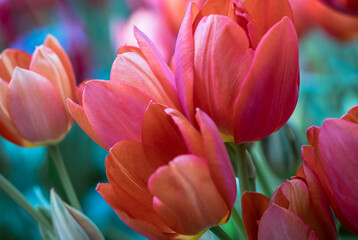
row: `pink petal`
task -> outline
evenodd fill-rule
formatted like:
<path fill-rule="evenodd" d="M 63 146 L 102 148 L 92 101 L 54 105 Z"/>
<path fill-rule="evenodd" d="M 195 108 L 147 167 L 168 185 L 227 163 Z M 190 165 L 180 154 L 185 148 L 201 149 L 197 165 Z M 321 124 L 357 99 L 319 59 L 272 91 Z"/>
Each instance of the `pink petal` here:
<path fill-rule="evenodd" d="M 148 96 L 133 87 L 121 82 L 105 81 L 89 81 L 86 85 L 83 95 L 83 106 L 89 122 L 96 134 L 106 147 L 107 150 L 119 141 L 126 140 L 141 141 L 141 122 L 148 104 L 150 100 Z"/>
<path fill-rule="evenodd" d="M 299 74 L 298 63 L 298 45 L 296 32 L 292 23 L 286 16 L 281 21 L 271 28 L 261 41 L 257 49 L 249 72 L 243 83 L 238 97 L 235 104 L 235 144 L 246 142 L 260 140 L 277 130 L 285 124 L 291 115 L 296 105 L 298 97 Z"/>
<path fill-rule="evenodd" d="M 266 210 L 261 219 L 259 224 L 258 237 L 259 240 L 277 240 L 281 239 L 300 240 L 319 240 L 315 234 L 309 227 L 304 224 L 302 220 L 293 213 L 288 210 L 277 205 L 273 204 Z"/>
<path fill-rule="evenodd" d="M 231 162 L 224 144 L 222 140 L 221 136 L 214 122 L 201 110 L 197 109 L 196 118 L 199 124 L 204 144 L 205 152 L 212 178 L 218 189 L 220 193 L 224 199 L 227 205 L 229 210 L 231 210 L 235 202 L 237 193 L 237 189 L 235 175 L 232 167 Z"/>
<path fill-rule="evenodd" d="M 333 194 L 331 201 L 335 202 L 336 206 L 345 219 L 341 220 L 341 215 L 337 216 L 344 226 L 354 233 L 358 234 L 358 209 L 357 205 L 358 197 L 358 181 L 356 175 L 358 168 L 358 164 L 357 160 L 358 152 L 357 146 L 358 138 L 358 125 L 342 119 L 328 119 L 323 122 L 319 137 L 319 147 L 323 162 Z M 349 225 L 344 224 L 348 220 Z M 336 209 L 334 209 L 337 214 Z"/>
<path fill-rule="evenodd" d="M 188 153 L 185 143 L 176 125 L 170 116 L 166 114 L 165 110 L 165 106 L 157 104 L 150 103 L 142 121 L 142 142 L 148 146 L 149 146 L 161 154 L 161 156 L 167 163 L 175 157 L 179 155 Z"/>
<path fill-rule="evenodd" d="M 205 159 L 192 155 L 183 155 L 176 158 L 167 165 L 158 169 L 150 178 L 148 184 L 150 190 L 156 198 L 154 202 L 154 207 L 165 223 L 172 229 L 180 234 L 189 235 L 194 235 L 209 227 L 218 225 L 228 215 L 228 209 L 226 204 L 217 189 L 210 175 L 210 172 Z"/>
<path fill-rule="evenodd" d="M 177 106 L 172 100 L 170 96 L 157 78 L 153 73 L 150 67 L 145 59 L 135 53 L 129 52 L 117 56 L 117 57 L 113 64 L 111 71 L 111 80 L 123 82 L 140 90 L 144 92 L 149 96 L 156 102 L 171 107 L 176 108 Z"/>
<path fill-rule="evenodd" d="M 0 58 L 0 78 L 7 82 L 10 82 L 14 70 L 16 66 L 26 69 L 28 69 L 30 64 L 31 59 L 31 55 L 21 50 L 15 49 L 6 49 L 1 53 Z"/>
<path fill-rule="evenodd" d="M 33 142 L 46 142 L 57 141 L 65 135 L 69 128 L 69 117 L 66 112 L 65 107 L 57 90 L 47 79 L 36 73 L 16 67 L 8 89 L 8 106 L 9 112 L 18 131 L 27 140 Z"/>
<path fill-rule="evenodd" d="M 116 212 L 123 222 L 127 225 L 132 229 L 145 237 L 149 239 L 168 240 L 168 239 L 159 229 L 155 227 L 152 223 L 137 219 L 129 214 L 124 210 L 120 200 L 115 193 L 111 184 L 106 184 L 102 183 L 98 185 L 96 190 L 100 193 L 105 200 Z M 128 203 L 132 203 L 132 199 L 127 199 Z M 135 210 L 138 207 L 134 206 Z"/>
<path fill-rule="evenodd" d="M 192 3 L 189 3 L 186 13 L 179 31 L 176 45 L 175 50 L 175 60 L 174 64 L 175 68 L 175 78 L 178 94 L 184 113 L 188 119 L 192 122 L 194 122 L 194 114 L 193 95 L 194 73 L 194 44 L 192 24 Z"/>
<path fill-rule="evenodd" d="M 195 70 L 194 93 L 194 104 L 201 109 L 209 114 L 218 126 L 221 132 L 228 135 L 233 135 L 234 131 L 234 105 L 242 83 L 250 67 L 253 56 L 253 51 L 249 47 L 249 42 L 245 31 L 236 23 L 226 16 L 218 15 L 211 15 L 201 20 L 195 32 L 195 51 L 194 66 Z"/>

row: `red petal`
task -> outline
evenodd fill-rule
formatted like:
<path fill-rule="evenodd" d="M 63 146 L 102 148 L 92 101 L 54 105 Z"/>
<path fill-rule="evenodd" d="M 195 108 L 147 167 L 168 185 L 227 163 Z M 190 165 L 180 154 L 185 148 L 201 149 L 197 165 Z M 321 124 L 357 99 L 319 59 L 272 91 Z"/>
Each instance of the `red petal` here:
<path fill-rule="evenodd" d="M 353 122 L 358 124 L 358 106 L 354 106 L 356 107 L 351 108 L 346 115 L 345 114 L 342 118 L 348 121 Z"/>
<path fill-rule="evenodd" d="M 240 143 L 259 140 L 267 136 L 281 127 L 285 124 L 291 115 L 296 105 L 298 97 L 299 74 L 298 63 L 298 45 L 296 31 L 291 21 L 285 16 L 281 21 L 271 28 L 261 41 L 255 53 L 251 68 L 246 78 L 243 83 L 238 97 L 235 104 L 235 143 Z"/>
<path fill-rule="evenodd" d="M 88 120 L 94 131 L 101 141 L 103 142 L 107 149 L 111 148 L 114 144 L 121 140 L 126 140 L 141 141 L 141 122 L 147 107 L 150 100 L 148 96 L 136 89 L 130 86 L 120 82 L 106 81 L 89 81 L 86 85 L 83 95 L 83 107 L 88 118 Z"/>
<path fill-rule="evenodd" d="M 69 128 L 69 117 L 66 112 L 65 107 L 57 90 L 47 79 L 36 73 L 16 67 L 8 89 L 8 109 L 12 119 L 17 129 L 24 138 L 32 142 L 46 142 L 57 141 L 65 135 Z"/>
<path fill-rule="evenodd" d="M 167 223 L 169 227 L 180 234 L 189 235 L 194 235 L 209 227 L 218 225 L 228 214 L 228 209 L 226 204 L 217 189 L 212 179 L 205 159 L 192 155 L 183 155 L 176 158 L 166 166 L 160 168 L 150 177 L 148 185 L 150 190 L 153 194 L 157 198 L 154 203 L 154 207 L 163 220 Z"/>

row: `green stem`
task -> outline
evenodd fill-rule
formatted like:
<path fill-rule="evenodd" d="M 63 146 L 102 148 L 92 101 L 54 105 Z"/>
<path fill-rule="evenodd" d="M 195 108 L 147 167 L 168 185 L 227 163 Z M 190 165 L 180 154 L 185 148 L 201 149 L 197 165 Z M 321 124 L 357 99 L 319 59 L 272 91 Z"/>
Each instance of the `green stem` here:
<path fill-rule="evenodd" d="M 219 226 L 214 226 L 216 227 L 211 227 L 210 230 L 212 232 L 221 240 L 232 240 L 230 236 Z"/>
<path fill-rule="evenodd" d="M 0 173 L 0 188 L 6 193 L 32 217 L 37 223 L 47 229 L 47 230 L 52 231 L 52 227 L 45 217 L 36 210 L 26 199 L 17 188 L 13 185 L 5 178 Z"/>
<path fill-rule="evenodd" d="M 233 221 L 241 236 L 243 240 L 246 240 L 247 238 L 244 226 L 243 221 L 241 217 L 235 207 L 233 207 L 231 216 Z"/>
<path fill-rule="evenodd" d="M 52 156 L 54 162 L 61 181 L 69 201 L 72 206 L 80 211 L 81 211 L 81 207 L 79 201 L 77 197 L 70 179 L 63 160 L 61 154 L 57 145 L 49 145 L 48 148 Z"/>
<path fill-rule="evenodd" d="M 240 193 L 241 198 L 244 192 L 249 190 L 250 188 L 249 180 L 248 167 L 247 159 L 246 154 L 246 148 L 245 144 L 239 144 L 241 145 L 237 145 L 238 155 L 239 156 L 238 161 L 238 171 L 239 177 Z"/>

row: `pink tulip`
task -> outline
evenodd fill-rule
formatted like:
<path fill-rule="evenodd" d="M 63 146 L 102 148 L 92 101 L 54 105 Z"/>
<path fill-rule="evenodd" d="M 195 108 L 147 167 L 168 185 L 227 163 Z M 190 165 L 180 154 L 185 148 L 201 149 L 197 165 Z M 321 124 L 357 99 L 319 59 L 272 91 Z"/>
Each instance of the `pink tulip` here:
<path fill-rule="evenodd" d="M 66 108 L 65 104 L 66 98 L 75 99 L 75 79 L 71 63 L 67 55 L 57 40 L 52 36 L 48 36 L 43 45 L 37 47 L 32 56 L 27 53 L 20 50 L 12 49 L 8 49 L 2 52 L 0 56 L 0 134 L 6 139 L 20 146 L 30 147 L 57 142 L 63 138 L 71 128 L 73 122 Z"/>
<path fill-rule="evenodd" d="M 297 35 L 292 22 L 292 15 L 288 0 L 274 0 L 264 1 L 248 0 L 243 2 L 237 1 L 236 5 L 231 1 L 208 0 L 199 12 L 194 4 L 189 6 L 178 36 L 175 53 L 175 75 L 178 92 L 181 103 L 187 117 L 193 121 L 194 109 L 198 107 L 208 113 L 218 126 L 220 132 L 230 140 L 235 140 L 235 144 L 260 140 L 283 126 L 292 114 L 297 102 L 299 82 L 298 47 Z"/>
<path fill-rule="evenodd" d="M 95 141 L 104 148 L 108 150 L 119 141 L 124 140 L 138 141 L 141 137 L 141 122 L 149 102 L 153 101 L 175 109 L 181 110 L 174 80 L 174 75 L 151 41 L 141 32 L 135 28 L 135 36 L 138 42 L 140 48 L 130 47 L 123 47 L 112 66 L 110 81 L 89 81 L 82 84 L 78 90 L 78 95 L 79 105 L 70 100 L 68 102 L 68 106 L 72 116 L 84 131 Z"/>
<path fill-rule="evenodd" d="M 253 192 L 245 192 L 242 198 L 243 219 L 247 235 L 249 240 L 261 240 L 290 239 L 295 240 L 312 239 L 337 239 L 337 234 L 332 213 L 328 203 L 327 198 L 314 175 L 310 171 L 306 170 L 301 174 L 303 178 L 297 177 L 282 184 L 274 193 L 271 200 L 259 193 Z"/>
<path fill-rule="evenodd" d="M 358 165 L 357 161 L 358 155 L 357 147 L 358 139 L 358 105 L 349 111 L 348 114 L 339 119 L 326 119 L 320 128 L 314 126 L 308 129 L 307 136 L 310 146 L 302 146 L 303 159 L 307 169 L 312 170 L 322 185 L 329 199 L 335 214 L 344 227 L 358 235 L 358 208 L 357 204 L 358 198 L 358 182 L 356 176 L 358 169 Z"/>
<path fill-rule="evenodd" d="M 110 182 L 98 184 L 97 190 L 128 226 L 149 239 L 197 239 L 207 228 L 227 222 L 236 198 L 236 185 L 234 173 L 227 152 L 214 123 L 204 112 L 197 110 L 196 119 L 200 128 L 200 131 L 193 127 L 185 117 L 178 111 L 158 104 L 151 103 L 148 107 L 141 123 L 142 132 L 140 141 L 120 141 L 110 150 L 106 160 L 107 176 Z"/>

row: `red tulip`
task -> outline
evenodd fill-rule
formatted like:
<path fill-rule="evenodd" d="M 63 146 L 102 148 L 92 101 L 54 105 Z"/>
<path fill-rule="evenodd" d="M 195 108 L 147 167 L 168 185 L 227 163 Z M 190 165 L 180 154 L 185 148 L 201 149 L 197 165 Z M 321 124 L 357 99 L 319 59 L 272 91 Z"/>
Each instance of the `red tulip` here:
<path fill-rule="evenodd" d="M 339 119 L 326 119 L 323 123 L 321 127 L 312 127 L 308 129 L 307 136 L 310 146 L 303 146 L 302 151 L 303 159 L 307 169 L 311 169 L 316 175 L 323 187 L 328 197 L 336 216 L 345 228 L 358 235 L 358 208 L 357 204 L 358 198 L 358 182 L 356 178 L 356 173 L 358 170 L 358 165 L 357 161 L 358 155 L 357 147 L 358 139 L 358 105 L 349 111 L 348 114 Z"/>
<path fill-rule="evenodd" d="M 314 175 L 309 171 L 305 170 L 302 174 L 303 178 L 297 177 L 295 179 L 287 181 L 277 189 L 270 200 L 265 196 L 259 193 L 251 192 L 245 192 L 242 198 L 243 219 L 248 238 L 250 240 L 256 239 L 261 240 L 266 239 L 270 240 L 281 239 L 295 239 L 299 240 L 308 239 L 337 239 L 337 234 L 332 213 L 328 203 L 327 198 Z"/>
<path fill-rule="evenodd" d="M 111 72 L 111 81 L 89 81 L 81 85 L 78 96 L 79 101 L 79 105 L 70 100 L 68 102 L 68 106 L 72 116 L 80 126 L 90 137 L 104 148 L 108 150 L 119 141 L 124 140 L 138 141 L 141 137 L 141 122 L 149 102 L 152 101 L 177 109 L 181 109 L 176 90 L 173 73 L 160 55 L 158 51 L 147 37 L 136 28 L 135 34 L 140 49 L 133 47 L 125 47 L 119 50 L 119 54 L 113 64 Z"/>
<path fill-rule="evenodd" d="M 236 5 L 231 1 L 208 0 L 199 12 L 194 4 L 189 6 L 178 36 L 175 55 L 175 74 L 179 97 L 187 117 L 193 120 L 194 110 L 197 107 L 208 113 L 218 126 L 221 133 L 234 139 L 237 144 L 245 142 L 260 140 L 283 126 L 289 118 L 295 108 L 298 96 L 299 78 L 298 53 L 298 43 L 296 31 L 291 20 L 292 14 L 288 1 L 284 0 L 254 1 L 256 0 L 238 1 Z"/>
<path fill-rule="evenodd" d="M 32 56 L 27 53 L 20 50 L 12 49 L 8 49 L 2 52 L 0 56 L 0 134 L 6 139 L 18 145 L 26 147 L 30 147 L 57 142 L 64 137 L 71 127 L 73 122 L 66 108 L 65 104 L 66 98 L 75 99 L 75 79 L 71 63 L 67 55 L 57 40 L 52 36 L 48 36 L 42 46 L 36 48 Z"/>
<path fill-rule="evenodd" d="M 142 132 L 140 141 L 120 141 L 110 150 L 106 160 L 107 176 L 110 182 L 98 184 L 97 190 L 128 226 L 139 233 L 150 239 L 196 239 L 209 227 L 225 223 L 229 218 L 236 196 L 236 185 L 234 173 L 227 152 L 214 123 L 204 112 L 197 110 L 196 118 L 200 127 L 200 131 L 194 128 L 182 114 L 174 109 L 166 108 L 162 105 L 151 103 L 146 111 L 141 124 Z"/>

